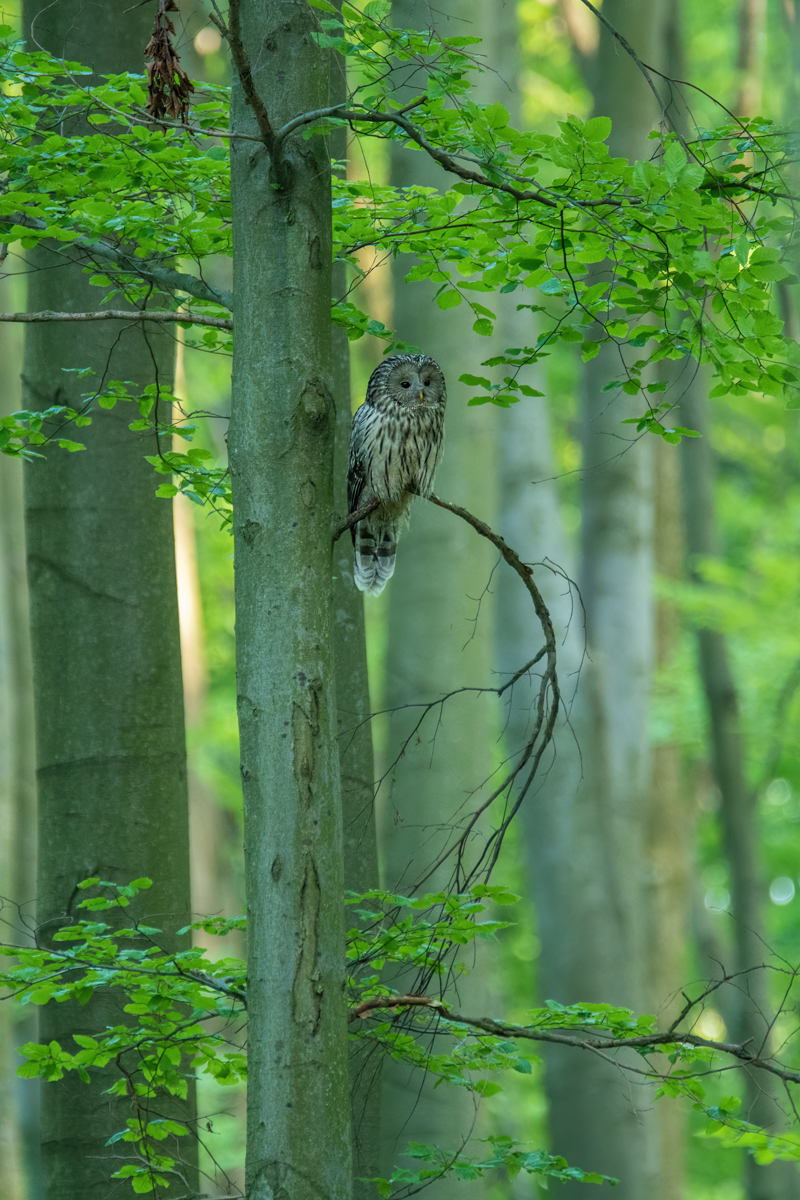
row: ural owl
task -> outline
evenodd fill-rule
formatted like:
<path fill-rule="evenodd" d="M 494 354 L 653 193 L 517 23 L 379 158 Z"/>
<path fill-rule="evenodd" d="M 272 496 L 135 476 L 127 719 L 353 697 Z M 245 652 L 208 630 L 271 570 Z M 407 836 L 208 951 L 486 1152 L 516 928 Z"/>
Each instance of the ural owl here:
<path fill-rule="evenodd" d="M 352 420 L 348 482 L 348 501 L 350 513 L 375 497 L 382 504 L 351 529 L 355 551 L 354 578 L 358 589 L 377 597 L 394 571 L 397 539 L 408 518 L 408 509 L 413 496 L 429 497 L 443 448 L 443 426 L 446 397 L 445 381 L 439 365 L 428 356 L 404 354 L 385 359 L 376 369 L 369 380 L 366 397 Z"/>

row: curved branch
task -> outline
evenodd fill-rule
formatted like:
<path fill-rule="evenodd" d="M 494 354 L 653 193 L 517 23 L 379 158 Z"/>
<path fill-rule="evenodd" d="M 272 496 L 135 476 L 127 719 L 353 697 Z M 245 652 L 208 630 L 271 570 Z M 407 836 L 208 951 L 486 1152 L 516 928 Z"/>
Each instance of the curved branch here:
<path fill-rule="evenodd" d="M 481 816 L 502 795 L 507 793 L 522 770 L 530 765 L 527 776 L 515 800 L 499 825 L 486 839 L 483 849 L 466 880 L 473 878 L 485 863 L 486 874 L 490 873 L 496 863 L 506 831 L 521 805 L 536 775 L 544 752 L 551 743 L 560 704 L 560 693 L 556 671 L 556 640 L 549 611 L 533 578 L 532 568 L 523 562 L 512 548 L 484 522 L 461 507 L 447 502 L 433 494 L 427 498 L 433 503 L 457 515 L 493 544 L 506 562 L 519 576 L 531 597 L 545 640 L 543 654 L 535 655 L 534 662 L 544 656 L 546 660 L 539 687 L 533 731 L 515 766 L 503 781 L 471 815 L 454 845 L 442 853 L 419 883 L 423 883 L 455 852 L 460 867 L 467 841 Z"/>
<path fill-rule="evenodd" d="M 621 207 L 622 203 L 617 196 L 579 202 L 563 197 L 553 198 L 551 190 L 537 187 L 523 190 L 503 181 L 490 179 L 484 174 L 463 165 L 453 156 L 429 142 L 422 130 L 400 112 L 378 112 L 367 110 L 348 109 L 346 105 L 339 105 L 307 112 L 294 118 L 280 129 L 275 136 L 278 143 L 298 128 L 322 119 L 330 117 L 349 121 L 376 124 L 395 124 L 404 130 L 409 138 L 447 171 L 466 181 L 490 189 L 504 192 L 519 201 L 526 200 L 536 201 L 554 210 L 560 210 L 564 204 L 574 208 Z M 629 199 L 630 205 L 637 202 Z"/>
<path fill-rule="evenodd" d="M 560 703 L 560 694 L 556 672 L 556 640 L 549 611 L 539 590 L 534 581 L 532 568 L 521 561 L 518 554 L 484 522 L 462 507 L 447 502 L 432 494 L 427 498 L 433 503 L 466 521 L 478 533 L 492 543 L 509 566 L 518 574 L 531 597 L 544 637 L 544 646 L 509 680 L 499 688 L 475 689 L 460 689 L 424 706 L 423 714 L 402 747 L 401 755 L 417 732 L 428 712 L 457 692 L 469 690 L 493 692 L 500 696 L 544 657 L 546 661 L 541 677 L 532 732 L 515 765 L 496 788 L 469 817 L 455 842 L 439 856 L 416 886 L 420 886 L 455 853 L 460 872 L 466 845 L 479 819 L 501 795 L 507 794 L 517 778 L 526 767 L 530 768 L 518 795 L 498 827 L 486 839 L 477 861 L 467 874 L 467 881 L 483 870 L 488 876 L 496 862 L 505 834 L 535 777 L 543 754 L 551 742 Z M 333 541 L 379 505 L 379 501 L 371 500 L 349 515 L 344 522 L 333 526 Z"/>

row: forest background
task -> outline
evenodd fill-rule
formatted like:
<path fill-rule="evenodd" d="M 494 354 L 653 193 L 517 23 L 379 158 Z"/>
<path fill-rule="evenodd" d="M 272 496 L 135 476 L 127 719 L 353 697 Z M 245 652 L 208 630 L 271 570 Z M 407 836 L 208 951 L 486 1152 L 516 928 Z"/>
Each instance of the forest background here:
<path fill-rule="evenodd" d="M 678 987 L 714 977 L 735 955 L 736 931 L 729 912 L 738 869 L 735 839 L 725 838 L 725 794 L 713 769 L 715 750 L 708 710 L 715 680 L 697 671 L 698 628 L 722 633 L 738 703 L 747 807 L 758 842 L 757 912 L 750 927 L 763 929 L 765 962 L 800 962 L 797 916 L 800 846 L 795 692 L 800 676 L 794 608 L 798 588 L 796 414 L 771 397 L 714 397 L 704 443 L 713 449 L 718 550 L 680 518 L 679 446 L 659 445 L 636 456 L 600 453 L 590 471 L 582 457 L 581 393 L 590 368 L 562 342 L 529 378 L 547 402 L 528 396 L 509 409 L 468 405 L 459 375 L 479 376 L 493 348 L 465 322 L 402 281 L 411 264 L 365 260 L 355 299 L 372 316 L 441 361 L 449 386 L 447 452 L 436 491 L 478 513 L 531 560 L 557 562 L 590 604 L 592 570 L 622 573 L 639 585 L 603 654 L 625 665 L 617 716 L 631 741 L 624 752 L 648 778 L 646 820 L 632 820 L 624 805 L 604 823 L 614 854 L 576 808 L 558 830 L 547 825 L 546 795 L 506 840 L 498 875 L 526 898 L 515 910 L 515 925 L 479 964 L 463 1007 L 519 1019 L 540 1000 L 602 999 L 668 1015 Z M 390 589 L 366 611 L 372 708 L 379 713 L 438 696 L 444 679 L 469 687 L 518 666 L 514 606 L 495 579 L 491 554 L 483 559 L 435 513 L 416 508 Z M 198 913 L 236 914 L 243 901 L 230 538 L 214 518 L 182 498 L 176 504 L 176 537 L 190 770 L 193 909 Z M 646 156 L 645 133 L 633 125 L 624 58 L 603 75 L 597 26 L 580 5 L 525 2 L 517 6 L 395 7 L 396 19 L 423 27 L 431 20 L 483 37 L 486 50 L 485 100 L 517 107 L 522 125 L 552 132 L 566 115 L 610 115 L 630 157 Z M 654 6 L 644 29 L 621 4 L 614 21 L 645 60 L 705 88 L 691 99 L 692 118 L 702 127 L 720 121 L 713 96 L 743 114 L 791 118 L 796 104 L 794 6 L 704 4 Z M 435 736 L 430 730 L 396 763 L 396 748 L 407 735 L 399 716 L 372 721 L 379 777 L 378 816 L 384 883 L 393 888 L 452 810 L 439 808 L 444 778 L 451 796 L 468 794 L 506 752 L 515 728 L 499 704 L 456 700 Z M 15 898 L 34 897 L 32 716 L 20 679 L 25 679 L 24 560 L 18 463 L 2 460 L 3 609 L 3 821 L 8 832 L 0 893 Z M 769 1169 L 748 1170 L 749 1156 L 703 1137 L 707 1120 L 689 1110 L 660 1120 L 663 1196 L 718 1200 L 758 1195 Z M 547 1143 L 546 1073 L 536 1066 L 478 1110 L 420 1099 L 411 1117 L 398 1118 L 394 1141 L 436 1124 L 444 1141 L 477 1119 L 481 1134 L 510 1133 L 522 1142 Z M 606 856 L 636 889 L 643 910 L 620 919 L 641 924 L 632 936 L 637 963 L 617 996 L 596 976 L 584 912 L 596 901 L 595 865 Z M 635 1117 L 625 1135 L 637 1157 L 636 1132 L 665 1101 L 637 1103 L 615 1073 L 587 1089 L 588 1113 L 578 1107 L 582 1085 L 565 1061 L 549 1060 L 550 1120 L 584 1128 L 609 1088 Z M 6 1053 L 3 1096 L 15 1119 L 3 1120 L 19 1196 L 37 1196 L 34 1084 L 13 1082 L 14 1058 Z M 230 398 L 226 361 L 188 351 L 178 340 L 176 393 L 191 407 L 224 415 Z M 222 83 L 228 72 L 219 37 L 203 9 L 180 11 L 178 45 L 191 77 Z M 392 159 L 385 143 L 361 144 L 348 163 L 351 174 L 423 182 L 417 156 Z M 21 332 L 7 324 L 0 327 L 4 412 L 20 409 Z M 563 662 L 582 652 L 575 593 L 557 579 L 546 594 L 562 630 L 571 628 Z M 594 485 L 608 488 L 616 466 L 636 468 L 616 484 L 626 515 L 604 540 Z M 240 1100 L 215 1120 L 221 1166 L 237 1179 Z M 368 335 L 352 344 L 353 402 L 358 404 L 384 344 Z M 705 1005 L 696 1029 L 718 1040 L 738 1018 L 725 994 Z M 24 308 L 22 269 L 13 250 L 5 264 L 3 311 Z M 565 731 L 558 746 L 565 773 L 551 771 L 551 796 L 579 794 Z M 588 425 L 608 415 L 608 439 L 621 438 L 620 407 L 604 401 Z M 199 443 L 224 462 L 222 422 L 211 422 Z M 530 340 L 511 303 L 505 344 Z M 458 1184 L 510 1195 L 531 1187 L 525 1176 L 516 1184 Z M 592 1158 L 603 1131 L 575 1153 L 586 1169 L 606 1169 Z M 7 1046 L 35 1036 L 20 1014 L 17 1027 L 3 1028 Z M 563 960 L 540 961 L 540 943 L 564 943 Z M 602 944 L 596 949 L 616 978 L 629 971 Z M 387 1110 L 409 1083 L 386 1075 Z M 776 1040 L 790 1039 L 795 1024 L 786 1010 Z M 679 423 L 698 429 L 702 419 L 696 408 Z M 214 283 L 226 286 L 226 265 L 219 263 Z M 586 567 L 588 541 L 601 565 Z M 693 398 L 682 384 L 677 390 L 687 410 Z M 560 882 L 547 890 L 548 868 Z M 737 1090 L 727 1079 L 718 1095 Z"/>

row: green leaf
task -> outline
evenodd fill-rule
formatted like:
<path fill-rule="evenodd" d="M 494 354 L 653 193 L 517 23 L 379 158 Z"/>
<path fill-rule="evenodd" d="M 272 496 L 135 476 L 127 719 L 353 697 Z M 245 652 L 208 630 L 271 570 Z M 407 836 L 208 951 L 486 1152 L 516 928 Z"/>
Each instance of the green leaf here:
<path fill-rule="evenodd" d="M 677 183 L 682 170 L 686 164 L 686 160 L 685 153 L 682 146 L 677 141 L 673 141 L 668 147 L 663 156 L 663 165 L 664 173 L 669 184 L 673 186 Z"/>
<path fill-rule="evenodd" d="M 611 119 L 604 116 L 598 116 L 587 121 L 584 127 L 584 135 L 588 141 L 603 142 L 607 139 L 611 131 Z"/>
<path fill-rule="evenodd" d="M 21 1064 L 16 1071 L 16 1075 L 21 1078 L 36 1078 L 40 1075 L 41 1071 L 40 1063 L 33 1061 L 28 1061 Z"/>
<path fill-rule="evenodd" d="M 437 295 L 436 302 L 440 309 L 445 310 L 457 307 L 462 303 L 462 296 L 458 291 L 452 290 L 448 290 Z"/>
<path fill-rule="evenodd" d="M 563 293 L 565 289 L 564 285 L 560 279 L 556 277 L 552 277 L 539 285 L 539 290 L 546 295 L 558 295 Z"/>

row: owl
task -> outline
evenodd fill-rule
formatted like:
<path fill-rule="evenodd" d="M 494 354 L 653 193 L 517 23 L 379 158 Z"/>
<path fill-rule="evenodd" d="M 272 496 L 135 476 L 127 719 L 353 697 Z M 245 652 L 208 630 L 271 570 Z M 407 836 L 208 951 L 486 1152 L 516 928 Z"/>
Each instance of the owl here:
<path fill-rule="evenodd" d="M 348 481 L 349 512 L 377 497 L 381 505 L 351 529 L 355 551 L 354 578 L 359 590 L 377 597 L 394 571 L 398 536 L 408 520 L 408 509 L 413 496 L 429 497 L 443 449 L 443 427 L 446 398 L 445 380 L 439 365 L 429 356 L 402 354 L 384 360 L 373 373 L 368 384 L 366 398 L 352 419 Z"/>

